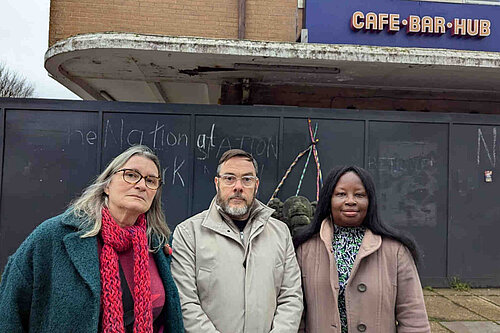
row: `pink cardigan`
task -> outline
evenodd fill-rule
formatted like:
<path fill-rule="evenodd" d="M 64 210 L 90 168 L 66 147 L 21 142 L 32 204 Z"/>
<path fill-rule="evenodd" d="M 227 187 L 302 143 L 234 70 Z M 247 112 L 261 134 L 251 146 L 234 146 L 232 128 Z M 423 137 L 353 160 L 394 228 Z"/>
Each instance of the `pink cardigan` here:
<path fill-rule="evenodd" d="M 431 333 L 426 311 L 420 281 L 412 256 L 406 247 L 397 241 L 374 234 L 367 229 L 352 269 L 345 293 L 348 322 L 348 331 L 352 333 L 359 332 L 382 333 L 398 332 Z M 298 263 L 301 268 L 305 307 L 299 332 L 316 333 L 341 332 L 337 300 L 339 289 L 337 267 L 332 251 L 333 228 L 331 223 L 327 218 L 322 224 L 320 232 L 304 243 L 297 250 Z"/>

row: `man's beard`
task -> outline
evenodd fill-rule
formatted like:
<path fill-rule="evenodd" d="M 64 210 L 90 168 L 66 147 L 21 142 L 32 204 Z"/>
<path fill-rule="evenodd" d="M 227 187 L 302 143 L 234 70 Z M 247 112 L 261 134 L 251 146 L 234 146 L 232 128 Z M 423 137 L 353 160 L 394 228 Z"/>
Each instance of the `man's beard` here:
<path fill-rule="evenodd" d="M 220 188 L 216 196 L 216 203 L 220 206 L 223 211 L 231 217 L 237 218 L 243 216 L 247 214 L 251 208 L 255 200 L 255 191 L 250 203 L 248 204 L 245 197 L 241 193 L 232 195 L 225 201 L 221 198 L 220 193 Z M 245 202 L 244 206 L 230 206 L 230 200 L 234 198 L 239 198 L 244 200 Z"/>

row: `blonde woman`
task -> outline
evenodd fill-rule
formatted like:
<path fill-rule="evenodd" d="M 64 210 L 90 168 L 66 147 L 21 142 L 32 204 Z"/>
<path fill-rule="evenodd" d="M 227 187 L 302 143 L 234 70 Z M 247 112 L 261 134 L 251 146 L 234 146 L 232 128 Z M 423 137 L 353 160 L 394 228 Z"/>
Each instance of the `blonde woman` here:
<path fill-rule="evenodd" d="M 10 258 L 5 268 L 0 286 L 0 332 L 22 332 L 26 331 L 43 332 L 183 332 L 183 326 L 178 293 L 170 272 L 170 249 L 167 242 L 170 234 L 161 205 L 161 190 L 160 165 L 158 157 L 147 146 L 133 146 L 116 157 L 79 198 L 73 201 L 67 211 L 40 224 Z"/>

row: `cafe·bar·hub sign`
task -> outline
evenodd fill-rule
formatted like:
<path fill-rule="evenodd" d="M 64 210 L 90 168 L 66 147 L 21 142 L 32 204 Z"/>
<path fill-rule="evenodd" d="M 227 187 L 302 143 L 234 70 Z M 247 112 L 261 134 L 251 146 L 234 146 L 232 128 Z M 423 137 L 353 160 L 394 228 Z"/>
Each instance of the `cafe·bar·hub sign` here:
<path fill-rule="evenodd" d="M 407 18 L 401 19 L 399 14 L 378 13 L 370 12 L 365 14 L 361 11 L 357 11 L 352 14 L 350 24 L 352 30 L 381 31 L 385 30 L 392 33 L 398 32 L 403 28 L 407 34 L 416 33 L 444 35 L 448 30 L 452 36 L 485 37 L 489 36 L 491 31 L 491 22 L 486 19 L 476 19 L 454 18 L 447 22 L 445 18 L 441 16 L 427 16 L 409 15 Z"/>
<path fill-rule="evenodd" d="M 450 3 L 427 1 L 393 0 L 379 0 L 375 1 L 357 0 L 306 0 L 306 25 L 309 43 L 344 44 L 383 46 L 431 48 L 500 52 L 500 29 L 495 28 L 500 24 L 500 6 L 492 5 Z"/>

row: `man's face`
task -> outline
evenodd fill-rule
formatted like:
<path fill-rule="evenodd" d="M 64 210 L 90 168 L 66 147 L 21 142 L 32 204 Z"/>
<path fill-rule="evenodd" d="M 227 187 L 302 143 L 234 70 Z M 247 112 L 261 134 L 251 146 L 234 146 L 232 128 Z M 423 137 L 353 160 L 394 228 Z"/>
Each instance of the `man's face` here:
<path fill-rule="evenodd" d="M 259 185 L 259 181 L 256 177 L 256 172 L 253 163 L 244 157 L 236 156 L 224 162 L 221 166 L 219 176 L 232 176 L 236 178 L 236 182 L 232 185 L 228 185 L 224 178 L 216 177 L 214 178 L 217 194 L 216 199 L 217 203 L 223 210 L 227 214 L 233 219 L 238 220 L 244 220 L 248 218 Z M 241 177 L 249 177 L 255 177 L 252 182 L 243 181 Z"/>

